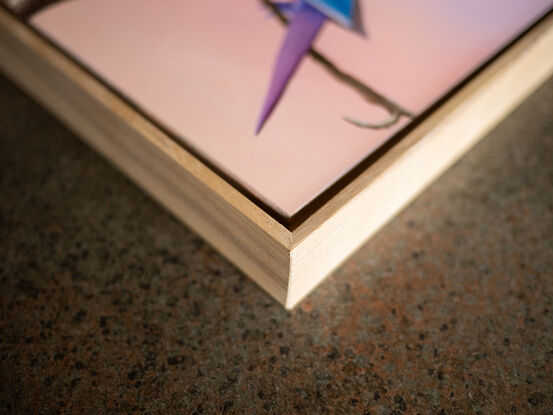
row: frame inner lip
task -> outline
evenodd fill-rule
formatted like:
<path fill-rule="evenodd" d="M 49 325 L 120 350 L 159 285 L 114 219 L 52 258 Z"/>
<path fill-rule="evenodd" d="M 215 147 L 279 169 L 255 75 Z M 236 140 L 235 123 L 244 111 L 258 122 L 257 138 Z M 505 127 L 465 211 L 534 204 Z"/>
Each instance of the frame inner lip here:
<path fill-rule="evenodd" d="M 351 169 L 290 217 L 279 212 L 254 194 L 243 185 L 226 173 L 212 162 L 182 140 L 173 132 L 154 119 L 148 112 L 116 88 L 112 84 L 90 68 L 83 62 L 74 56 L 53 40 L 19 17 L 5 5 L 0 3 L 0 7 L 6 11 L 52 47 L 67 57 L 89 75 L 128 105 L 141 116 L 161 131 L 176 144 L 183 148 L 266 213 L 288 230 L 292 232 L 348 185 L 352 183 L 361 173 L 369 168 L 395 146 L 399 141 L 425 121 L 434 111 L 475 78 L 501 55 L 542 22 L 553 14 L 553 6 L 520 33 L 478 66 L 468 75 L 421 113 L 416 115 L 409 123 L 393 135 L 383 144 L 355 165 Z"/>

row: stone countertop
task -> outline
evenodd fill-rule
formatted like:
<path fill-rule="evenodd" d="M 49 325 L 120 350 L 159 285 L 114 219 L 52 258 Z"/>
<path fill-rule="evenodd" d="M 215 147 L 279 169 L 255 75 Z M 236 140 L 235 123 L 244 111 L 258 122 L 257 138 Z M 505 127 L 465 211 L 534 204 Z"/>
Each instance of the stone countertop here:
<path fill-rule="evenodd" d="M 97 413 L 274 414 L 465 414 L 469 413 L 550 414 L 553 409 L 553 78 L 291 312 L 286 311 L 210 247 L 148 197 L 6 79 L 0 77 L 0 412 L 20 414 Z"/>

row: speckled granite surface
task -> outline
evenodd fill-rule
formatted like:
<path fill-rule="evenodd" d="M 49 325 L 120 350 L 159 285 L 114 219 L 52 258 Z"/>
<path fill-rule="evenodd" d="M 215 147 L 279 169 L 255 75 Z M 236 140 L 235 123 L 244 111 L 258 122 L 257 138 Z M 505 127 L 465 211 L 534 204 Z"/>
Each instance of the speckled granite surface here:
<path fill-rule="evenodd" d="M 211 248 L 163 210 L 4 78 L 0 78 L 0 412 L 22 414 L 97 413 L 402 414 L 505 414 L 553 414 L 553 79 L 548 83 L 303 302 L 292 312 L 285 311 Z"/>

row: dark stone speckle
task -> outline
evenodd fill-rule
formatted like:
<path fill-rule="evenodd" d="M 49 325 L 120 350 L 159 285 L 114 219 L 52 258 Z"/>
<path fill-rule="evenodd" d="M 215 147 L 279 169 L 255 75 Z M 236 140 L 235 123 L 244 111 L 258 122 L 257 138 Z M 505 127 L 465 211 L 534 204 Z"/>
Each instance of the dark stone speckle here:
<path fill-rule="evenodd" d="M 553 232 L 553 139 L 553 79 L 356 253 L 293 311 L 285 311 L 230 263 L 168 213 L 0 75 L 0 300 L 0 412 L 12 414 L 102 413 L 269 414 L 549 414 L 553 405 L 551 366 L 553 359 L 553 262 L 551 239 Z"/>

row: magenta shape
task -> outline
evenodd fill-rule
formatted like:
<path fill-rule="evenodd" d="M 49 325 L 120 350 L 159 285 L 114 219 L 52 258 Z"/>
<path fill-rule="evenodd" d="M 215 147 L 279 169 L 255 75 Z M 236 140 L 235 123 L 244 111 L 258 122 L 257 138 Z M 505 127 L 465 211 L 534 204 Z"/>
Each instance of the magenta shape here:
<path fill-rule="evenodd" d="M 258 134 L 271 114 L 303 57 L 307 52 L 325 20 L 326 16 L 310 5 L 302 1 L 297 10 L 292 18 L 288 27 L 287 33 L 278 55 L 271 82 L 255 131 L 256 135 Z"/>

